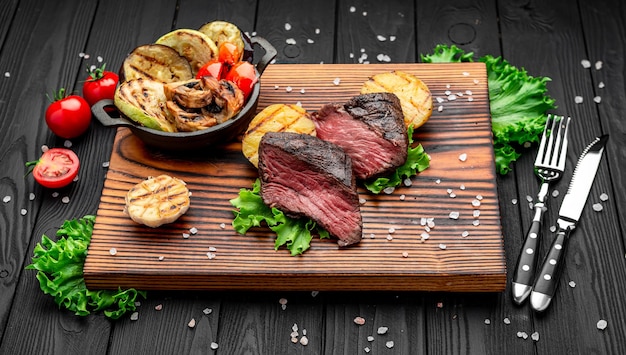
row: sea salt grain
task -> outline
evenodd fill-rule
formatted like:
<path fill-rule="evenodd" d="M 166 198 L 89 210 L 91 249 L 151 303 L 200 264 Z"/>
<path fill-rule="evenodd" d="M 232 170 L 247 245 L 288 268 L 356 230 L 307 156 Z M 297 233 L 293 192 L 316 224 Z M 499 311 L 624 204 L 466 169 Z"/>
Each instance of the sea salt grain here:
<path fill-rule="evenodd" d="M 196 227 L 193 227 L 189 229 L 189 232 L 193 235 L 197 234 L 198 230 Z"/>
<path fill-rule="evenodd" d="M 188 327 L 190 328 L 194 328 L 196 324 L 196 322 L 194 318 L 192 318 L 188 323 Z"/>
<path fill-rule="evenodd" d="M 605 330 L 607 328 L 608 324 L 609 323 L 605 320 L 599 320 L 597 323 L 597 329 L 601 330 Z"/>
<path fill-rule="evenodd" d="M 297 43 L 295 39 L 293 38 L 290 38 L 286 39 L 286 44 L 291 45 L 295 45 Z"/>
<path fill-rule="evenodd" d="M 459 218 L 459 214 L 460 215 L 458 211 L 453 211 L 449 213 L 449 218 L 451 219 L 455 219 L 455 220 Z"/>
<path fill-rule="evenodd" d="M 357 316 L 359 317 L 355 317 L 353 321 L 354 321 L 355 324 L 360 325 L 364 325 L 366 321 L 365 320 L 363 317 Z"/>
<path fill-rule="evenodd" d="M 596 203 L 592 205 L 593 210 L 597 212 L 599 212 L 603 210 L 603 208 L 602 204 L 598 203 Z"/>
<path fill-rule="evenodd" d="M 10 202 L 12 198 L 11 196 L 7 195 L 3 197 L 3 202 L 6 203 Z"/>
<path fill-rule="evenodd" d="M 386 334 L 388 331 L 388 327 L 387 327 L 382 326 L 377 329 L 377 334 L 382 335 Z"/>
<path fill-rule="evenodd" d="M 576 283 L 573 281 L 571 281 L 567 284 L 572 288 L 576 287 Z"/>
<path fill-rule="evenodd" d="M 219 347 L 218 343 L 214 342 L 211 342 L 210 347 L 213 350 L 215 350 L 219 348 Z"/>
<path fill-rule="evenodd" d="M 8 71 L 4 73 L 4 76 L 7 78 L 11 77 L 10 76 L 10 74 Z"/>
<path fill-rule="evenodd" d="M 392 341 L 388 341 L 385 343 L 386 347 L 390 349 L 394 347 L 394 342 Z"/>
<path fill-rule="evenodd" d="M 134 321 L 138 320 L 138 312 L 133 312 L 130 317 L 131 322 L 132 321 Z"/>
<path fill-rule="evenodd" d="M 583 97 L 581 96 L 575 96 L 574 100 L 575 102 L 575 103 L 579 104 L 583 102 Z"/>
<path fill-rule="evenodd" d="M 531 339 L 536 342 L 539 341 L 539 333 L 537 332 L 535 332 L 531 334 Z"/>
<path fill-rule="evenodd" d="M 598 70 L 602 69 L 603 62 L 601 61 L 596 61 L 595 65 L 595 69 Z"/>
<path fill-rule="evenodd" d="M 64 196 L 61 200 L 62 203 L 66 204 L 70 202 L 70 200 L 68 196 Z"/>
<path fill-rule="evenodd" d="M 459 155 L 459 159 L 461 162 L 465 162 L 467 159 L 467 154 L 465 153 L 463 153 Z"/>
<path fill-rule="evenodd" d="M 581 61 L 581 65 L 586 69 L 591 67 L 591 62 L 588 60 L 584 59 L 582 60 Z"/>
<path fill-rule="evenodd" d="M 291 24 L 287 23 L 285 23 L 284 28 L 286 28 L 284 29 L 288 31 L 291 30 L 292 27 Z"/>
<path fill-rule="evenodd" d="M 377 40 L 382 42 L 387 40 L 387 38 L 386 37 L 381 35 L 377 35 Z"/>
<path fill-rule="evenodd" d="M 598 87 L 599 88 L 601 89 L 605 87 L 605 86 L 604 82 L 599 82 Z"/>
<path fill-rule="evenodd" d="M 110 255 L 114 256 L 118 253 L 117 252 L 116 248 L 111 248 L 109 251 Z"/>
<path fill-rule="evenodd" d="M 491 323 L 490 318 L 489 320 L 488 318 L 484 320 L 484 322 L 486 325 L 490 325 Z"/>
<path fill-rule="evenodd" d="M 340 84 L 341 80 L 340 78 L 336 78 L 333 80 L 333 84 L 337 86 Z"/>
<path fill-rule="evenodd" d="M 511 322 L 509 318 L 504 318 L 503 320 L 504 324 L 509 325 L 511 324 Z"/>
<path fill-rule="evenodd" d="M 356 12 L 356 8 L 353 6 L 352 5 L 349 9 L 350 12 L 352 13 Z"/>
<path fill-rule="evenodd" d="M 600 200 L 604 202 L 608 201 L 609 197 L 608 194 L 604 193 L 602 193 L 599 198 L 600 198 Z"/>
<path fill-rule="evenodd" d="M 440 242 L 439 247 L 441 250 L 445 250 L 447 248 L 446 244 L 441 243 Z"/>
<path fill-rule="evenodd" d="M 20 214 L 23 216 L 25 216 L 27 214 L 27 210 L 23 208 L 20 210 Z"/>

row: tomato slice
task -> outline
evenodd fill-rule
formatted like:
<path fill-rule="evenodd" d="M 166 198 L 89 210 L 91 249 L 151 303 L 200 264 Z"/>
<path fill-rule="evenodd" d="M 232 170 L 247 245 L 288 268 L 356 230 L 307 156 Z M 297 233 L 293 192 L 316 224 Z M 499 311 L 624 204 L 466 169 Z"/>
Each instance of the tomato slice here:
<path fill-rule="evenodd" d="M 77 175 L 80 165 L 78 157 L 73 151 L 65 148 L 52 148 L 44 152 L 39 160 L 26 163 L 27 166 L 35 165 L 32 172 L 36 181 L 43 186 L 49 188 L 60 188 L 69 185 Z"/>
<path fill-rule="evenodd" d="M 254 65 L 249 62 L 245 61 L 241 61 L 234 65 L 226 75 L 224 79 L 234 82 L 243 92 L 246 99 L 248 98 L 252 90 L 258 79 L 255 70 Z"/>
<path fill-rule="evenodd" d="M 229 66 L 232 66 L 241 60 L 242 54 L 239 49 L 236 45 L 230 42 L 224 42 L 219 46 L 218 53 L 218 60 L 223 63 Z"/>
<path fill-rule="evenodd" d="M 196 79 L 199 79 L 205 76 L 210 76 L 214 77 L 218 80 L 222 78 L 226 71 L 226 67 L 224 63 L 216 60 L 211 60 L 201 67 L 196 75 Z"/>

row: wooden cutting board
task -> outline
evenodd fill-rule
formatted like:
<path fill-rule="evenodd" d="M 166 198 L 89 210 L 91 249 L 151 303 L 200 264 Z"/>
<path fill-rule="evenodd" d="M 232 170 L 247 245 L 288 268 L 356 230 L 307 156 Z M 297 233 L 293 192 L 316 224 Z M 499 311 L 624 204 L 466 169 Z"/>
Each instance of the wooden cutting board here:
<path fill-rule="evenodd" d="M 313 239 L 310 250 L 294 258 L 284 249 L 274 250 L 274 234 L 268 228 L 257 228 L 245 235 L 239 234 L 232 229 L 233 208 L 229 201 L 237 196 L 240 189 L 250 187 L 259 174 L 242 155 L 239 142 L 189 155 L 158 152 L 147 147 L 126 128 L 119 128 L 116 136 L 91 242 L 84 268 L 84 276 L 89 289 L 129 287 L 146 290 L 402 290 L 497 292 L 505 289 L 506 271 L 493 155 L 486 69 L 483 63 L 453 64 L 316 64 L 310 65 L 272 64 L 264 72 L 258 111 L 273 103 L 300 104 L 311 112 L 330 102 L 340 102 L 358 94 L 363 82 L 376 73 L 399 70 L 415 74 L 428 85 L 433 95 L 435 108 L 429 121 L 415 133 L 415 138 L 431 156 L 431 167 L 412 179 L 411 186 L 401 186 L 390 194 L 373 195 L 361 189 L 364 238 L 358 245 L 340 249 L 334 240 Z M 125 193 L 135 184 L 148 177 L 163 173 L 178 177 L 186 181 L 192 194 L 190 210 L 175 223 L 154 229 L 136 224 L 123 213 Z M 435 222 L 425 241 L 421 236 L 426 230 L 425 221 Z"/>

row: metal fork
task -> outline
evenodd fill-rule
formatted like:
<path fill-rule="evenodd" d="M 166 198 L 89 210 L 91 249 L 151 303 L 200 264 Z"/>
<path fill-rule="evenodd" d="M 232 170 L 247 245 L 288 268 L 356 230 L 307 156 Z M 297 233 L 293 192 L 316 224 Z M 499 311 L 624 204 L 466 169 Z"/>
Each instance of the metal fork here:
<path fill-rule="evenodd" d="M 514 303 L 520 304 L 528 297 L 532 289 L 537 262 L 537 254 L 540 243 L 542 219 L 546 209 L 545 201 L 548 194 L 549 184 L 560 179 L 564 172 L 568 143 L 567 135 L 570 118 L 549 114 L 543 132 L 534 166 L 535 175 L 540 179 L 541 185 L 534 208 L 534 217 L 527 234 L 519 256 L 512 281 L 512 290 Z"/>

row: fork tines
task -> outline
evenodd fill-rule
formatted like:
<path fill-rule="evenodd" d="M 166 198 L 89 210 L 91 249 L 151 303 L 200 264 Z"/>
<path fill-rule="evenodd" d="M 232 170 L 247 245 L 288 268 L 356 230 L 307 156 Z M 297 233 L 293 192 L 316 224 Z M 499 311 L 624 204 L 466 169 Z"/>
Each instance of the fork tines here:
<path fill-rule="evenodd" d="M 542 137 L 540 143 L 535 163 L 536 167 L 542 167 L 563 170 L 565 163 L 568 144 L 567 133 L 569 123 L 571 118 L 569 116 L 566 120 L 564 116 L 548 114 Z"/>

